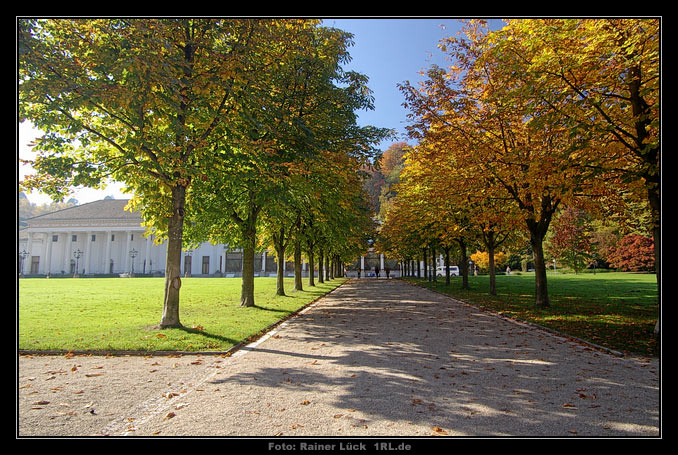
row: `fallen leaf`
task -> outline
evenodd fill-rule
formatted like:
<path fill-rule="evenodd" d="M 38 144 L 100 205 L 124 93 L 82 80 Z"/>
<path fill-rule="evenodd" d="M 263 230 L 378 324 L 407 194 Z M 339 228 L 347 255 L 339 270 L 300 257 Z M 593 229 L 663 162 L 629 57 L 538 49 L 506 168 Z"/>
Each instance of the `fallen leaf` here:
<path fill-rule="evenodd" d="M 342 414 L 336 414 L 332 417 L 336 419 L 336 418 L 340 418 L 344 415 Z"/>
<path fill-rule="evenodd" d="M 169 413 L 165 415 L 165 417 L 161 420 L 165 421 L 170 419 L 176 416 L 177 415 L 173 412 L 169 412 Z"/>
<path fill-rule="evenodd" d="M 305 400 L 300 403 L 302 405 L 306 405 L 310 404 L 310 401 L 309 400 Z"/>
<path fill-rule="evenodd" d="M 33 405 L 45 405 L 51 403 L 48 401 L 43 400 L 35 402 L 34 401 Z"/>
<path fill-rule="evenodd" d="M 444 430 L 439 427 L 431 427 L 431 430 L 433 430 L 433 432 L 437 434 L 448 435 L 448 432 Z"/>

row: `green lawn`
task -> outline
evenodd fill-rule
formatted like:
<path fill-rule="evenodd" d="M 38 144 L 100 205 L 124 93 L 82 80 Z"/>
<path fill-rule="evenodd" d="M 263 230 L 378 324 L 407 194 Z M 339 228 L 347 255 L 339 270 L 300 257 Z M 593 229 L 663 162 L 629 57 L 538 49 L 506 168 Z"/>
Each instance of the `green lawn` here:
<path fill-rule="evenodd" d="M 452 277 L 450 286 L 445 286 L 445 278 L 439 278 L 436 284 L 424 280 L 409 279 L 418 284 L 454 296 L 464 301 L 488 308 L 518 319 L 535 323 L 615 350 L 647 355 L 657 355 L 657 345 L 653 332 L 658 313 L 656 274 L 617 273 L 549 274 L 547 278 L 551 309 L 539 309 L 534 306 L 534 273 L 517 275 L 497 275 L 497 296 L 489 295 L 489 276 L 469 276 L 471 291 L 461 290 L 461 277 Z"/>
<path fill-rule="evenodd" d="M 293 278 L 285 279 L 286 296 L 275 296 L 275 278 L 255 278 L 255 308 L 243 308 L 239 306 L 241 280 L 237 278 L 183 278 L 180 299 L 180 318 L 184 328 L 159 330 L 151 328 L 159 323 L 162 312 L 164 278 L 138 278 L 20 279 L 18 299 L 18 348 L 24 350 L 102 350 L 111 351 L 122 350 L 149 351 L 166 350 L 189 351 L 223 351 L 250 337 L 258 334 L 267 327 L 330 291 L 346 280 L 336 279 L 309 288 L 305 279 L 303 292 L 293 292 Z"/>

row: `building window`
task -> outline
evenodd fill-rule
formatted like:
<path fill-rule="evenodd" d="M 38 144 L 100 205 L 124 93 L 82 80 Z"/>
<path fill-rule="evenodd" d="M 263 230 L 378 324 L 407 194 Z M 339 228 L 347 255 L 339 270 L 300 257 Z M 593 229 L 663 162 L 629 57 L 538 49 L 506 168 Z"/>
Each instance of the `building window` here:
<path fill-rule="evenodd" d="M 93 243 L 96 239 L 96 236 L 97 235 L 93 234 L 91 236 L 91 240 Z"/>
<path fill-rule="evenodd" d="M 203 256 L 202 259 L 202 274 L 204 275 L 208 275 L 209 273 L 209 261 L 210 257 L 208 256 Z"/>
<path fill-rule="evenodd" d="M 77 235 L 72 235 L 72 242 L 77 242 Z"/>
<path fill-rule="evenodd" d="M 58 235 L 52 235 L 52 242 L 58 242 Z"/>
<path fill-rule="evenodd" d="M 111 234 L 111 241 L 114 241 L 115 239 L 115 234 Z"/>

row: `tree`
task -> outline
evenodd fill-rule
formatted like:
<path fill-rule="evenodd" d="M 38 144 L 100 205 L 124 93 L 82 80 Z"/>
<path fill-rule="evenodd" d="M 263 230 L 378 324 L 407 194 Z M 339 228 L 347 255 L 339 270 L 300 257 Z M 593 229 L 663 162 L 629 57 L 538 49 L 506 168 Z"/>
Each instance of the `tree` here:
<path fill-rule="evenodd" d="M 591 218 L 589 214 L 580 209 L 567 207 L 556 220 L 554 225 L 553 234 L 549 239 L 547 243 L 547 248 L 552 255 L 564 262 L 578 273 L 591 263 L 595 256 L 592 238 Z"/>
<path fill-rule="evenodd" d="M 308 193 L 322 188 L 323 179 L 309 178 L 311 170 L 322 170 L 320 176 L 331 176 L 344 170 L 334 165 L 347 157 L 371 157 L 373 145 L 383 137 L 384 130 L 371 127 L 357 127 L 355 110 L 373 108 L 365 77 L 353 72 L 345 72 L 341 66 L 347 60 L 351 35 L 339 30 L 320 27 L 316 21 L 292 21 L 270 31 L 272 35 L 251 65 L 256 76 L 247 87 L 248 96 L 240 101 L 230 123 L 222 136 L 216 140 L 203 176 L 194 182 L 191 195 L 199 202 L 191 213 L 191 237 L 198 242 L 208 239 L 243 246 L 244 261 L 241 306 L 254 306 L 253 254 L 257 239 L 261 240 L 261 227 L 266 231 L 266 243 L 273 243 L 278 257 L 278 294 L 284 295 L 282 275 L 287 246 L 298 218 L 310 210 Z M 327 210 L 336 210 L 330 205 Z"/>
<path fill-rule="evenodd" d="M 608 255 L 608 259 L 612 267 L 619 268 L 625 271 L 631 271 L 635 272 L 642 271 L 651 271 L 655 270 L 654 251 L 653 239 L 637 234 L 631 234 L 623 237 L 617 245 L 613 247 Z"/>
<path fill-rule="evenodd" d="M 483 21 L 469 21 L 464 37 L 444 40 L 442 48 L 457 62 L 448 72 L 434 66 L 429 71 L 419 91 L 406 84 L 403 89 L 414 120 L 409 132 L 414 138 L 423 137 L 453 154 L 456 167 L 466 183 L 476 186 L 461 189 L 481 199 L 499 201 L 512 205 L 512 211 L 529 235 L 535 268 L 535 306 L 549 307 L 543 243 L 551 221 L 561 204 L 571 203 L 582 198 L 599 199 L 611 193 L 602 183 L 602 170 L 590 162 L 599 163 L 598 154 L 593 154 L 589 135 L 573 134 L 568 123 L 562 116 L 554 115 L 546 103 L 535 102 L 529 87 L 538 82 L 524 77 L 519 64 L 534 57 L 535 50 L 528 48 L 514 55 L 515 65 L 508 70 L 505 55 L 498 43 L 498 34 L 488 33 Z"/>
<path fill-rule="evenodd" d="M 501 267 L 506 264 L 507 258 L 504 252 L 499 252 L 494 255 L 493 263 L 490 265 L 490 256 L 488 252 L 482 251 L 478 251 L 471 255 L 471 259 L 481 270 L 485 270 L 489 272 L 491 267 Z"/>
<path fill-rule="evenodd" d="M 503 30 L 495 34 L 496 49 L 501 58 L 503 70 L 522 80 L 522 90 L 526 91 L 534 106 L 549 110 L 560 117 L 574 135 L 581 135 L 597 145 L 586 151 L 590 162 L 581 164 L 598 171 L 598 181 L 605 179 L 607 185 L 615 190 L 606 203 L 620 195 L 633 202 L 642 197 L 647 201 L 651 215 L 649 228 L 653 236 L 658 288 L 661 282 L 661 235 L 660 212 L 661 191 L 660 152 L 660 22 L 658 18 L 618 19 L 555 19 L 511 20 Z M 619 204 L 609 204 L 608 211 L 618 210 Z M 654 331 L 659 335 L 659 320 Z"/>
<path fill-rule="evenodd" d="M 165 277 L 165 293 L 160 327 L 179 327 L 180 264 L 186 210 L 191 204 L 186 193 L 196 178 L 204 175 L 204 157 L 213 152 L 213 140 L 223 135 L 236 103 L 243 98 L 248 86 L 247 78 L 254 75 L 246 70 L 267 35 L 261 31 L 272 24 L 269 20 L 175 19 L 19 19 L 19 116 L 21 121 L 28 120 L 46 133 L 35 142 L 39 155 L 32 164 L 37 173 L 26 178 L 22 187 L 39 189 L 60 200 L 72 185 L 99 186 L 105 177 L 122 182 L 135 194 L 129 207 L 141 212 L 147 228 L 168 241 Z"/>

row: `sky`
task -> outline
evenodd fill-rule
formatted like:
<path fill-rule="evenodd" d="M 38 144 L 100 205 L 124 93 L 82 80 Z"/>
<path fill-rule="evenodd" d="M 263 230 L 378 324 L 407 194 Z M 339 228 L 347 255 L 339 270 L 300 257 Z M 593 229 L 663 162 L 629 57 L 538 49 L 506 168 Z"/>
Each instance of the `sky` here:
<path fill-rule="evenodd" d="M 368 86 L 373 91 L 375 110 L 358 112 L 360 124 L 394 129 L 400 134 L 396 140 L 383 142 L 380 147 L 383 151 L 394 142 L 404 141 L 411 143 L 406 136 L 407 111 L 402 105 L 404 98 L 397 85 L 409 81 L 414 85 L 422 78 L 418 73 L 434 64 L 445 67 L 450 64 L 437 46 L 442 38 L 455 35 L 462 26 L 456 18 L 402 18 L 398 19 L 376 18 L 328 18 L 323 20 L 324 25 L 341 29 L 354 34 L 354 45 L 349 50 L 352 60 L 343 68 L 360 72 L 369 78 Z M 79 189 L 71 196 L 82 204 L 110 196 L 117 198 L 129 198 L 130 194 L 122 194 L 120 184 L 112 184 L 103 190 Z M 18 128 L 18 149 L 20 158 L 30 157 L 30 148 L 26 145 L 39 134 L 27 124 L 20 124 Z M 26 194 L 32 203 L 43 204 L 51 202 L 47 196 L 36 193 Z M 31 173 L 29 169 L 17 162 L 19 181 L 25 175 Z"/>

